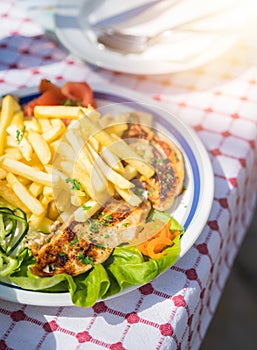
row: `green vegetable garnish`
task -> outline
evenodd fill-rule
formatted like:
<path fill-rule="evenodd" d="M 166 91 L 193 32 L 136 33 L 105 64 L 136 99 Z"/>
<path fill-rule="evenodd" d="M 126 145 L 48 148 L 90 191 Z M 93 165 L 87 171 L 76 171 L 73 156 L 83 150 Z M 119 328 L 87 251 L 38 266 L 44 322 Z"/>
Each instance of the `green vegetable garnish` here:
<path fill-rule="evenodd" d="M 80 252 L 79 254 L 78 252 L 77 259 L 80 261 L 84 264 L 86 265 L 90 264 L 90 265 L 94 266 L 93 258 L 82 255 L 84 254 Z"/>
<path fill-rule="evenodd" d="M 66 183 L 71 183 L 72 185 L 72 189 L 77 190 L 81 190 L 82 185 L 79 181 L 75 179 L 68 178 L 64 181 L 66 181 Z"/>
<path fill-rule="evenodd" d="M 18 129 L 16 131 L 16 140 L 18 144 L 20 144 L 24 136 L 24 135 L 26 128 L 24 125 L 23 131 L 22 131 Z"/>

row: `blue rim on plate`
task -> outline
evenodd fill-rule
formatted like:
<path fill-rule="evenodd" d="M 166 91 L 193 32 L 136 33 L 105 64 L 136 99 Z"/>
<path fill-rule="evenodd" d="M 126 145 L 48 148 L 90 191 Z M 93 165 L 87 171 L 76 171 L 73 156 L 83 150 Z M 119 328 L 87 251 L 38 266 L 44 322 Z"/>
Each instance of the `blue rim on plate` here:
<path fill-rule="evenodd" d="M 142 96 L 135 92 L 121 88 L 109 87 L 100 87 L 92 85 L 95 100 L 104 102 L 104 107 L 109 107 L 114 110 L 123 106 L 129 103 L 133 103 L 133 109 L 152 114 L 155 123 L 159 124 L 176 142 L 184 157 L 186 169 L 186 176 L 190 175 L 188 181 L 191 189 L 190 202 L 185 210 L 185 202 L 178 206 L 180 211 L 187 211 L 181 223 L 185 229 L 185 233 L 181 240 L 181 252 L 178 259 L 185 255 L 187 251 L 191 248 L 201 233 L 206 223 L 212 206 L 214 190 L 214 178 L 211 164 L 206 149 L 196 134 L 177 117 L 162 109 L 151 100 L 142 99 Z M 55 293 L 51 293 L 28 291 L 0 280 L 0 298 L 11 301 L 25 303 L 33 305 L 56 306 L 64 306 L 73 305 L 70 299 L 70 294 L 66 292 Z M 22 106 L 39 95 L 35 87 L 13 92 L 13 95 L 18 95 L 20 98 L 19 102 Z M 137 288 L 137 285 L 133 288 L 129 288 L 111 297 L 119 296 Z M 15 293 L 9 294 L 10 289 Z M 176 209 L 174 216 L 176 219 Z M 31 299 L 31 295 L 36 297 Z"/>

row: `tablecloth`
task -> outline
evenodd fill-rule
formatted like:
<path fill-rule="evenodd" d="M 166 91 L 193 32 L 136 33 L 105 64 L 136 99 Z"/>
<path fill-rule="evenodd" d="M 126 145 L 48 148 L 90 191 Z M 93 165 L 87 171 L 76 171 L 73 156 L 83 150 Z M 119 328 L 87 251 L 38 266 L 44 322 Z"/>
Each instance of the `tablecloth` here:
<path fill-rule="evenodd" d="M 208 220 L 199 238 L 185 256 L 163 274 L 149 283 L 127 294 L 105 301 L 99 302 L 92 308 L 31 306 L 0 300 L 0 349 L 110 349 L 114 350 L 129 349 L 194 349 L 198 349 L 214 314 L 218 302 L 235 258 L 244 237 L 254 209 L 256 199 L 257 169 L 257 43 L 255 34 L 237 43 L 221 57 L 200 67 L 183 72 L 155 76 L 124 74 L 91 66 L 68 52 L 60 45 L 49 37 L 36 19 L 31 17 L 21 6 L 23 1 L 15 2 L 0 0 L 0 91 L 1 95 L 23 87 L 36 86 L 43 77 L 55 82 L 74 80 L 98 84 L 108 84 L 133 90 L 156 101 L 193 128 L 208 150 L 215 176 L 215 192 L 213 206 Z"/>

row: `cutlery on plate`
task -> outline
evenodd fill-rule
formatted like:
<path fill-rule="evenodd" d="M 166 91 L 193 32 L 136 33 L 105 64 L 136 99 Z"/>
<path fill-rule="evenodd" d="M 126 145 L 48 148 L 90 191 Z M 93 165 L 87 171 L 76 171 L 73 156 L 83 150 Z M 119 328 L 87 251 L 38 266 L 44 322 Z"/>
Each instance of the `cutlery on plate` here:
<path fill-rule="evenodd" d="M 150 46 L 156 43 L 161 39 L 166 39 L 170 37 L 174 32 L 179 30 L 181 32 L 191 34 L 192 32 L 205 33 L 215 33 L 214 29 L 210 30 L 199 30 L 191 29 L 190 26 L 191 25 L 221 13 L 221 11 L 217 11 L 211 13 L 205 14 L 198 17 L 168 28 L 163 29 L 153 35 L 143 35 L 129 34 L 124 31 L 112 28 L 101 28 L 98 32 L 97 40 L 99 44 L 103 44 L 107 48 L 129 54 L 130 53 L 135 53 L 139 54 L 143 52 Z M 218 31 L 221 32 L 223 33 L 223 31 Z"/>

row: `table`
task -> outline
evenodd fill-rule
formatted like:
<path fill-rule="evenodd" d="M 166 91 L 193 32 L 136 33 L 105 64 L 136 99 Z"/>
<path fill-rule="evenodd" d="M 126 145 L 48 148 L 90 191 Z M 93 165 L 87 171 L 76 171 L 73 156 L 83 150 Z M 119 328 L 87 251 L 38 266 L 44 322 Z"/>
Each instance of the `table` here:
<path fill-rule="evenodd" d="M 109 349 L 115 350 L 128 349 L 170 349 L 198 349 L 214 314 L 218 302 L 235 258 L 251 220 L 256 200 L 257 172 L 257 43 L 255 33 L 247 39 L 238 43 L 220 58 L 196 69 L 180 73 L 151 76 L 123 74 L 91 66 L 69 53 L 45 33 L 43 28 L 22 6 L 24 1 L 15 2 L 0 0 L 0 91 L 1 95 L 20 88 L 37 85 L 41 78 L 47 78 L 54 82 L 70 80 L 85 80 L 90 83 L 109 84 L 134 90 L 149 98 L 153 99 L 179 117 L 194 129 L 207 148 L 213 166 L 215 177 L 215 196 L 210 216 L 202 233 L 188 253 L 166 272 L 151 282 L 125 295 L 109 300 L 97 303 L 94 307 L 86 309 L 75 307 L 51 307 L 33 306 L 0 301 L 0 349 L 23 349 Z"/>

